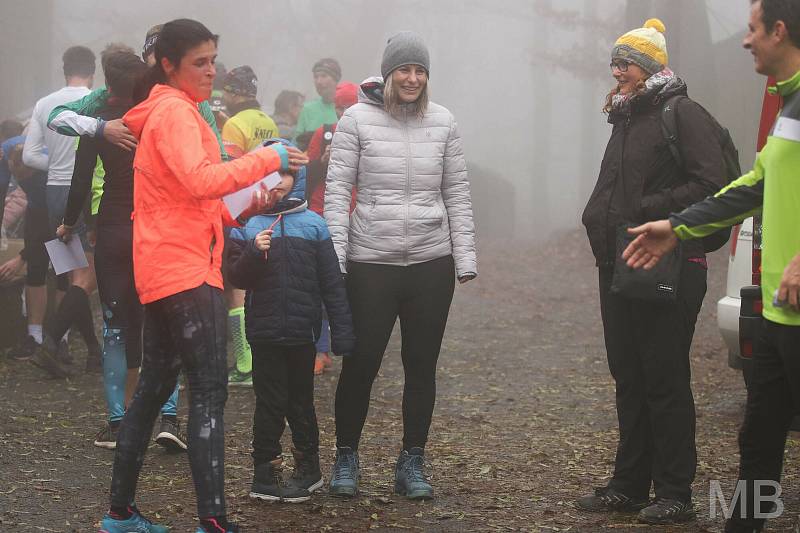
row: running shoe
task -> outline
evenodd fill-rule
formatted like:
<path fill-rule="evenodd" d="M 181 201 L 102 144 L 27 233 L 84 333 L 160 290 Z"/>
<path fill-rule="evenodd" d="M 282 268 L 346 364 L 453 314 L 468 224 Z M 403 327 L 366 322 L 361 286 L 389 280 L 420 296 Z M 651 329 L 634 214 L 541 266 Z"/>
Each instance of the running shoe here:
<path fill-rule="evenodd" d="M 108 513 L 102 518 L 100 529 L 98 533 L 168 533 L 170 529 L 166 526 L 153 523 L 144 517 L 136 510 L 131 517 L 125 520 L 112 518 Z"/>
<path fill-rule="evenodd" d="M 228 386 L 253 387 L 252 372 L 240 372 L 235 366 L 229 371 L 228 378 Z"/>
<path fill-rule="evenodd" d="M 112 425 L 109 421 L 96 435 L 93 444 L 98 447 L 111 450 L 116 449 L 117 435 L 119 428 L 119 423 L 114 424 Z"/>
<path fill-rule="evenodd" d="M 17 346 L 11 349 L 8 353 L 8 358 L 13 360 L 20 361 L 30 360 L 35 355 L 36 349 L 40 346 L 33 337 L 29 335 Z"/>
<path fill-rule="evenodd" d="M 44 341 L 41 345 L 37 345 L 34 355 L 30 362 L 44 370 L 53 378 L 62 379 L 72 376 L 72 372 L 57 356 L 57 345 L 45 335 Z"/>
<path fill-rule="evenodd" d="M 188 448 L 186 436 L 181 431 L 180 424 L 177 418 L 162 416 L 159 431 L 155 438 L 155 442 L 169 451 L 175 452 L 184 451 Z"/>

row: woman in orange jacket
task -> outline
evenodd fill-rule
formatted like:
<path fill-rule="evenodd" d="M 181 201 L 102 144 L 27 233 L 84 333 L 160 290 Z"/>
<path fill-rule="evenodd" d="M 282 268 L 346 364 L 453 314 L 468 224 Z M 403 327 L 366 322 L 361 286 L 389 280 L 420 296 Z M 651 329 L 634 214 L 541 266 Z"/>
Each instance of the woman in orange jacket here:
<path fill-rule="evenodd" d="M 224 492 L 224 435 L 223 412 L 227 397 L 226 330 L 227 309 L 222 294 L 221 262 L 223 243 L 223 225 L 236 225 L 220 198 L 245 187 L 278 170 L 296 170 L 307 162 L 305 155 L 295 149 L 275 145 L 252 152 L 232 162 L 222 163 L 216 137 L 197 110 L 197 103 L 210 98 L 215 72 L 218 37 L 197 21 L 182 19 L 165 24 L 155 45 L 156 62 L 143 82 L 140 93 L 147 98 L 124 115 L 124 122 L 139 140 L 134 163 L 134 273 L 137 291 L 145 307 L 144 354 L 138 386 L 119 429 L 111 489 L 111 508 L 101 523 L 103 532 L 131 531 L 167 532 L 166 528 L 148 522 L 133 505 L 137 480 L 159 408 L 174 389 L 179 371 L 185 370 L 190 398 L 188 433 L 190 466 L 196 490 L 200 532 L 238 531 L 237 527 L 226 520 Z M 255 196 L 248 213 L 256 212 L 268 203 L 268 192 L 264 187 Z"/>

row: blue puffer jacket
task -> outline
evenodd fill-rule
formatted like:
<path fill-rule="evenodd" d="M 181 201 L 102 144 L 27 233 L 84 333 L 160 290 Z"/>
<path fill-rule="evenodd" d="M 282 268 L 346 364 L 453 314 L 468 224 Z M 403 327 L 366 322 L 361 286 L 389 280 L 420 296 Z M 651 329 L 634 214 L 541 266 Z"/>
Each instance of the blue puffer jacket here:
<path fill-rule="evenodd" d="M 252 217 L 244 227 L 232 229 L 228 242 L 228 279 L 235 286 L 246 290 L 245 321 L 247 340 L 252 344 L 264 343 L 284 345 L 297 345 L 317 342 L 321 332 L 322 306 L 324 301 L 331 327 L 332 351 L 337 355 L 348 355 L 353 352 L 355 343 L 354 329 L 345 286 L 328 228 L 323 218 L 308 209 L 305 200 L 305 169 L 301 169 L 296 178 L 292 191 L 267 214 Z M 280 214 L 280 220 L 273 229 L 271 246 L 266 261 L 263 253 L 255 249 L 254 236 L 272 225 Z"/>

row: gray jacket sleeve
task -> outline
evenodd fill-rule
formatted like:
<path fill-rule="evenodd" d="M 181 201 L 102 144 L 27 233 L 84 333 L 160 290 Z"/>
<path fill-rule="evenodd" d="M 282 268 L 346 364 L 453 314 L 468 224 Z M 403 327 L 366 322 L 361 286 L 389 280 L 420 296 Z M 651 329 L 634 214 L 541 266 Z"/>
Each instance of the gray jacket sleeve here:
<path fill-rule="evenodd" d="M 349 210 L 351 202 L 353 188 L 356 184 L 360 155 L 360 144 L 356 120 L 346 111 L 338 123 L 331 145 L 331 154 L 326 181 L 324 217 L 327 223 L 338 259 L 342 273 L 346 273 L 346 267 L 348 240 L 350 220 Z"/>
<path fill-rule="evenodd" d="M 455 119 L 451 117 L 450 131 L 446 145 L 444 157 L 444 169 L 442 181 L 442 195 L 449 221 L 452 247 L 457 275 L 478 274 L 475 245 L 475 231 L 467 171 L 461 140 L 457 130 Z"/>

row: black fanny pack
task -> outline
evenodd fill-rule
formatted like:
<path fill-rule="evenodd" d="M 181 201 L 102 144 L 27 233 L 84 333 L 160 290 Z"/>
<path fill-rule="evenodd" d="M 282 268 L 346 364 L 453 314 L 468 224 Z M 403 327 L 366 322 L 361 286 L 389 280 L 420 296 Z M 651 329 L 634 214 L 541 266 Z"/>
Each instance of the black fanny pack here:
<path fill-rule="evenodd" d="M 634 269 L 628 266 L 622 256 L 623 252 L 636 236 L 628 233 L 627 229 L 635 225 L 622 225 L 617 228 L 616 241 L 616 256 L 611 288 L 611 293 L 632 299 L 656 302 L 671 302 L 676 301 L 682 263 L 682 248 L 680 244 L 669 254 L 662 257 L 655 267 L 648 271 L 642 268 Z"/>

